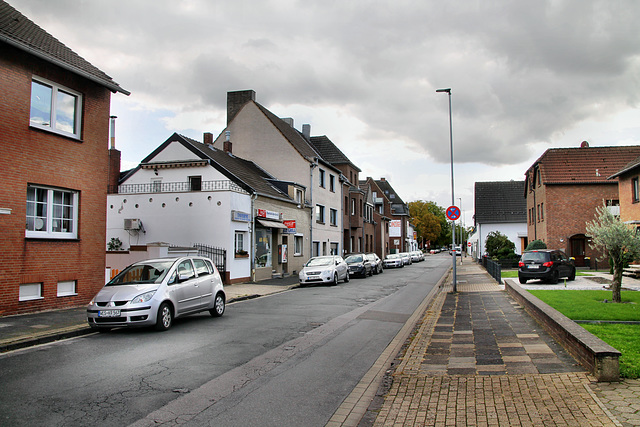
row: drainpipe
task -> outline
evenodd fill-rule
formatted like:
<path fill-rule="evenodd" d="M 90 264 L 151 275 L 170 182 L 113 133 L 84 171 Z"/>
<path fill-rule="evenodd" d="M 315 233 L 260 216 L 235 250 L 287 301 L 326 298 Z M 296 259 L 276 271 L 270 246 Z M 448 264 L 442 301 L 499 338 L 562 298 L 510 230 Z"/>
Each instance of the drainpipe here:
<path fill-rule="evenodd" d="M 310 164 L 310 181 L 309 194 L 311 207 L 310 212 L 310 231 L 309 235 L 310 241 L 310 258 L 314 256 L 313 253 L 313 227 L 315 206 L 313 202 L 313 172 L 314 168 L 318 166 L 318 158 L 314 157 L 312 162 Z"/>
<path fill-rule="evenodd" d="M 254 283 L 256 281 L 255 258 L 255 214 L 254 203 L 258 196 L 256 192 L 253 192 L 251 196 L 251 239 L 250 237 L 251 245 L 251 278 Z"/>

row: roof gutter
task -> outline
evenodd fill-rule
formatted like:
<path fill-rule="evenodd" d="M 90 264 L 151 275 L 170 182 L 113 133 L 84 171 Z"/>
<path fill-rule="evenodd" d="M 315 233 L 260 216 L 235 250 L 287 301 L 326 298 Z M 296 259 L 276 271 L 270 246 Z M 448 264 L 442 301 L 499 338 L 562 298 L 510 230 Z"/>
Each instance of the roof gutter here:
<path fill-rule="evenodd" d="M 40 50 L 23 43 L 19 42 L 0 34 L 0 40 L 15 47 L 63 68 L 101 85 L 107 88 L 113 92 L 119 92 L 125 95 L 129 96 L 130 92 L 123 89 L 116 83 L 98 77 L 78 68 L 50 55 L 44 53 Z"/>

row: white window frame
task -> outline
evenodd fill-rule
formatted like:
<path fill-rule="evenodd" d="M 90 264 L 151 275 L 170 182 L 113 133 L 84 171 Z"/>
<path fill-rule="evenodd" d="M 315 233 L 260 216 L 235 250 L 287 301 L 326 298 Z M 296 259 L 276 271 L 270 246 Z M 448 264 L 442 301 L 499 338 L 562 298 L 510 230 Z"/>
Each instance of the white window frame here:
<path fill-rule="evenodd" d="M 325 206 L 318 204 L 316 206 L 316 222 L 319 223 L 325 223 Z"/>
<path fill-rule="evenodd" d="M 640 180 L 638 177 L 634 177 L 631 181 L 632 185 L 632 203 L 638 203 L 640 200 Z"/>
<path fill-rule="evenodd" d="M 73 296 L 77 295 L 77 280 L 69 280 L 67 281 L 61 281 L 57 283 L 57 297 Z"/>
<path fill-rule="evenodd" d="M 30 283 L 26 284 L 21 284 L 19 287 L 19 301 L 27 301 L 43 299 L 42 292 L 42 283 Z"/>
<path fill-rule="evenodd" d="M 240 251 L 247 251 L 244 246 L 244 241 L 246 240 L 246 236 L 247 232 L 241 231 L 235 231 L 234 240 L 234 253 L 237 253 L 236 254 Z"/>
<path fill-rule="evenodd" d="M 30 107 L 33 103 L 33 84 L 34 82 L 51 88 L 50 123 L 40 123 L 32 121 L 31 108 L 30 109 L 30 126 L 36 128 L 77 139 L 81 139 L 82 127 L 82 120 L 83 98 L 82 94 L 69 88 L 40 77 L 32 76 L 32 91 L 30 103 Z M 75 129 L 71 132 L 59 128 L 57 120 L 57 112 L 60 107 L 57 105 L 58 97 L 58 92 L 62 92 L 68 95 L 75 97 L 76 101 L 74 115 L 74 121 Z"/>
<path fill-rule="evenodd" d="M 47 191 L 47 197 L 45 205 L 46 212 L 44 217 L 37 216 L 37 211 L 35 205 L 31 216 L 28 208 L 27 211 L 27 217 L 26 226 L 29 225 L 28 217 L 34 217 L 34 230 L 25 229 L 25 237 L 32 238 L 67 239 L 76 239 L 78 236 L 78 222 L 79 192 L 74 190 L 34 185 L 28 185 L 27 192 L 33 189 L 38 189 Z M 60 231 L 53 231 L 55 223 L 53 218 L 54 208 L 54 192 L 60 192 L 72 194 L 71 200 L 72 208 L 71 213 L 72 231 L 68 232 Z M 35 230 L 35 221 L 42 221 L 43 219 L 47 222 L 41 226 L 45 231 Z M 34 199 L 33 204 L 37 205 L 38 201 Z M 27 200 L 27 205 L 30 203 Z"/>
<path fill-rule="evenodd" d="M 296 234 L 294 237 L 294 256 L 303 256 L 304 237 L 302 234 Z"/>

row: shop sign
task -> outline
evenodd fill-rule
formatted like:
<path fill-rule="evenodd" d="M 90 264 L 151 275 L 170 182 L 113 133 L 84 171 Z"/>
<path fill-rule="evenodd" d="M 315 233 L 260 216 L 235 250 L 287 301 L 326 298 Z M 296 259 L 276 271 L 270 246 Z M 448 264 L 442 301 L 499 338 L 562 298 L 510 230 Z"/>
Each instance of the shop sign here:
<path fill-rule="evenodd" d="M 267 210 L 263 209 L 257 209 L 257 216 L 263 218 L 270 219 L 278 221 L 281 219 L 281 214 L 277 212 Z"/>
<path fill-rule="evenodd" d="M 283 221 L 283 223 L 287 228 L 288 229 L 283 229 L 282 232 L 284 234 L 295 234 L 296 232 L 296 221 L 294 220 L 287 220 Z"/>
<path fill-rule="evenodd" d="M 401 237 L 401 220 L 391 220 L 389 223 L 389 237 Z"/>
<path fill-rule="evenodd" d="M 251 220 L 250 214 L 244 212 L 232 210 L 231 212 L 232 216 L 232 221 L 245 222 L 250 222 Z"/>

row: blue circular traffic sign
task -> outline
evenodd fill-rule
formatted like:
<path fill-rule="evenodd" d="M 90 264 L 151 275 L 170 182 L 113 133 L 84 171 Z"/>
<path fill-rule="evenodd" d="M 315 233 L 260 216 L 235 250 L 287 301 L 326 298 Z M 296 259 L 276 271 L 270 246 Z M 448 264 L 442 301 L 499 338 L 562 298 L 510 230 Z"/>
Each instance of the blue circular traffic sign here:
<path fill-rule="evenodd" d="M 460 216 L 461 213 L 459 208 L 456 206 L 449 206 L 446 211 L 446 215 L 448 219 L 453 221 L 457 220 Z"/>

